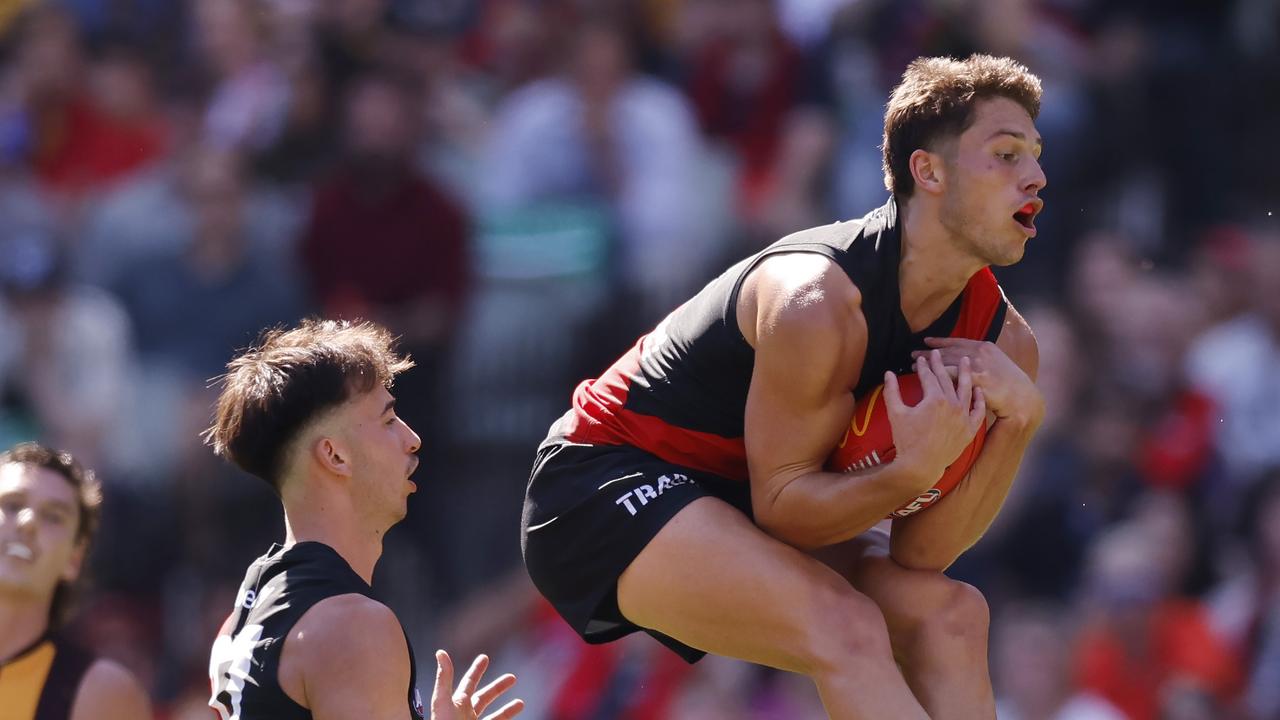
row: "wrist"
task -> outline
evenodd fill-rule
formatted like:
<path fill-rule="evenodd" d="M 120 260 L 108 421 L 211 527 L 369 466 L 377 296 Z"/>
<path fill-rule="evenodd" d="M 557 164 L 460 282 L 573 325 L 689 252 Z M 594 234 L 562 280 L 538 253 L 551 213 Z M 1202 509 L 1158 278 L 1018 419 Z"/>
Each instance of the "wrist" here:
<path fill-rule="evenodd" d="M 997 415 L 996 425 L 1030 436 L 1036 432 L 1043 420 L 1045 411 L 1043 401 L 1020 407 L 1004 415 Z"/>
<path fill-rule="evenodd" d="M 899 454 L 892 463 L 895 473 L 896 484 L 900 485 L 904 490 L 916 494 L 926 491 L 942 476 L 946 469 L 946 464 L 939 466 L 935 463 L 907 454 Z"/>

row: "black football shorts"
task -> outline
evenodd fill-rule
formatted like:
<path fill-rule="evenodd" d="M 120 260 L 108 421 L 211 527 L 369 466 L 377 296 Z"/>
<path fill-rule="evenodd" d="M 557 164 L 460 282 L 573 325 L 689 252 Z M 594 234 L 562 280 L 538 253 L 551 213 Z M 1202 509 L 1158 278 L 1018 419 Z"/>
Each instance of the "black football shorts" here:
<path fill-rule="evenodd" d="M 720 498 L 751 517 L 749 485 L 671 463 L 631 446 L 589 445 L 549 440 L 539 450 L 528 485 L 521 525 L 522 554 L 535 586 L 569 624 L 587 643 L 606 643 L 643 629 L 692 664 L 706 654 L 659 633 L 637 626 L 623 617 L 617 605 L 617 579 L 661 528 L 691 501 L 708 496 Z"/>

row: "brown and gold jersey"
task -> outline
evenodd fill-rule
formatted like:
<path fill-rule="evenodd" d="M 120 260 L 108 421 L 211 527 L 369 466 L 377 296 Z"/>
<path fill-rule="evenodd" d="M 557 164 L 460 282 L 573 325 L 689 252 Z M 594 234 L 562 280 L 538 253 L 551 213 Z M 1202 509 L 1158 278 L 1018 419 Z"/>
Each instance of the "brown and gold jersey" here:
<path fill-rule="evenodd" d="M 0 714 L 7 720 L 65 720 L 69 717 L 80 684 L 94 660 L 92 656 L 55 635 L 42 637 L 31 646 L 0 665 Z"/>

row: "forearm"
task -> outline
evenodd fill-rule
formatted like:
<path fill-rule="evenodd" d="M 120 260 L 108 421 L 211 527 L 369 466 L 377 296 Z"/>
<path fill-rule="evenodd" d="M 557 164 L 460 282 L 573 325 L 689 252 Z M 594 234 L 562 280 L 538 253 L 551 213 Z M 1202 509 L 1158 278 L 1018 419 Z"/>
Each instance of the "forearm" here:
<path fill-rule="evenodd" d="M 845 541 L 860 534 L 929 487 L 933 475 L 908 462 L 896 460 L 884 465 L 854 473 L 814 472 L 796 477 L 770 498 L 754 498 L 756 523 L 770 535 L 797 548 L 812 549 Z"/>
<path fill-rule="evenodd" d="M 996 421 L 989 432 L 982 451 L 968 476 L 941 500 L 927 510 L 894 521 L 891 537 L 891 555 L 899 564 L 912 569 L 945 570 L 965 551 L 977 542 L 988 529 L 1004 503 L 1028 445 L 1039 425 L 1038 419 L 1022 420 L 1001 419 Z"/>

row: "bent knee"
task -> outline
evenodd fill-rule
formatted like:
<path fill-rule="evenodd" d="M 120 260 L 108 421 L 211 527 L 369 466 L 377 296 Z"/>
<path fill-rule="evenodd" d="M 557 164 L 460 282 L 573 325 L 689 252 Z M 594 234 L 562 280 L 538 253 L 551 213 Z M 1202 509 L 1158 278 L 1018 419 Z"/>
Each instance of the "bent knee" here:
<path fill-rule="evenodd" d="M 918 637 L 930 641 L 958 641 L 985 644 L 989 629 L 990 611 L 986 600 L 980 590 L 970 584 L 950 579 L 938 574 L 937 589 L 928 602 L 923 602 L 915 607 L 911 619 Z"/>
<path fill-rule="evenodd" d="M 797 641 L 793 651 L 807 675 L 842 671 L 852 663 L 868 660 L 888 662 L 892 656 L 886 622 L 880 610 L 872 600 L 855 590 L 840 578 L 813 588 L 805 605 L 797 608 L 792 621 L 795 625 L 793 636 Z"/>

